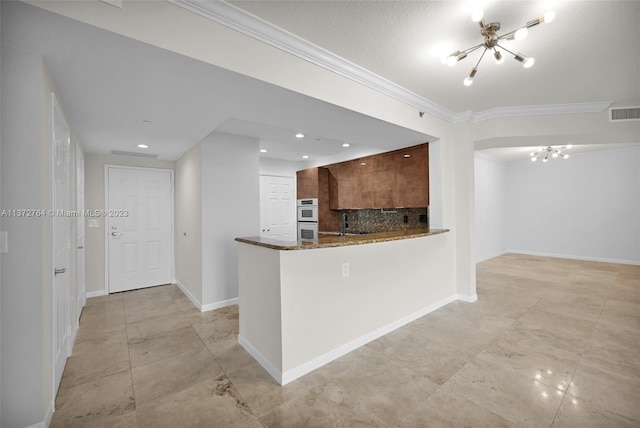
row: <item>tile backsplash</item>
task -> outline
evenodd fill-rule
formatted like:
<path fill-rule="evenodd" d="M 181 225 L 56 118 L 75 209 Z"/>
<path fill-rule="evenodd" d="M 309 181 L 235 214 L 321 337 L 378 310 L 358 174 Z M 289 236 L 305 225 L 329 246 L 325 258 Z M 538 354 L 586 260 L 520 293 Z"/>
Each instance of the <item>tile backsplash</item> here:
<path fill-rule="evenodd" d="M 347 214 L 348 232 L 379 232 L 425 228 L 428 228 L 428 208 L 395 208 L 393 209 L 372 209 L 344 210 Z"/>

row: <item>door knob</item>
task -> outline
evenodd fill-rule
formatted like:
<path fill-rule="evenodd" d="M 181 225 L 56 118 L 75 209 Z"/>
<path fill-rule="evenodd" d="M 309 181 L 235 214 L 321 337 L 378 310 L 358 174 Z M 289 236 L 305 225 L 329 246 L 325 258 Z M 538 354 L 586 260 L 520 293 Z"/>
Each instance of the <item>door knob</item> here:
<path fill-rule="evenodd" d="M 55 268 L 54 270 L 54 274 L 56 275 L 60 274 L 64 274 L 66 272 L 66 268 Z"/>
<path fill-rule="evenodd" d="M 111 235 L 115 237 L 117 236 L 121 236 L 121 232 L 112 232 Z"/>

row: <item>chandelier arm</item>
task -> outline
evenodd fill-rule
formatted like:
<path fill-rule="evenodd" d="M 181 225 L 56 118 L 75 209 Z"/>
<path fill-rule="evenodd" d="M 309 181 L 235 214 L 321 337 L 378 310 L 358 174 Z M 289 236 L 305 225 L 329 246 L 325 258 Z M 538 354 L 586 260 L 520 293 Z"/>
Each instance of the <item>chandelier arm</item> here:
<path fill-rule="evenodd" d="M 485 47 L 485 49 L 481 55 L 474 68 L 477 69 L 485 54 L 488 49 L 488 48 Z"/>
<path fill-rule="evenodd" d="M 524 28 L 529 28 L 527 27 L 529 26 L 525 25 L 506 33 L 501 36 L 498 37 L 497 40 L 502 40 L 514 35 L 516 31 L 517 31 Z"/>
<path fill-rule="evenodd" d="M 483 44 L 485 43 L 481 43 L 477 45 L 470 48 L 466 49 L 465 50 L 460 53 L 463 53 L 468 54 L 473 52 L 479 48 L 485 45 Z"/>
<path fill-rule="evenodd" d="M 497 44 L 495 45 L 502 49 L 514 56 L 516 56 L 516 54 L 502 46 L 502 45 Z"/>

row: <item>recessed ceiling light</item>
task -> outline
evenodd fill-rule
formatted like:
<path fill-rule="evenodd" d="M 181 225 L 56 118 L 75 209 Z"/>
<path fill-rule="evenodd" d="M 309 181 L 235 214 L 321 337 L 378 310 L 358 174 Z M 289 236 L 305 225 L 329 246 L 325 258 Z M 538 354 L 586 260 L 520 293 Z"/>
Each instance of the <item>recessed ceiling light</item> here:
<path fill-rule="evenodd" d="M 297 138 L 304 138 L 304 134 L 300 133 L 298 133 L 294 136 Z"/>
<path fill-rule="evenodd" d="M 268 151 L 265 149 L 260 149 L 261 154 L 262 153 L 266 153 Z"/>
<path fill-rule="evenodd" d="M 410 154 L 404 154 L 403 157 L 405 158 L 409 158 L 410 156 Z"/>
<path fill-rule="evenodd" d="M 140 148 L 146 149 L 150 147 L 149 146 L 145 144 L 138 144 L 137 147 Z"/>
<path fill-rule="evenodd" d="M 342 147 L 346 147 L 344 148 L 349 147 L 350 147 L 350 144 L 348 143 L 344 143 L 343 142 Z"/>
<path fill-rule="evenodd" d="M 307 159 L 310 157 L 307 155 L 303 155 L 302 157 L 303 159 Z"/>

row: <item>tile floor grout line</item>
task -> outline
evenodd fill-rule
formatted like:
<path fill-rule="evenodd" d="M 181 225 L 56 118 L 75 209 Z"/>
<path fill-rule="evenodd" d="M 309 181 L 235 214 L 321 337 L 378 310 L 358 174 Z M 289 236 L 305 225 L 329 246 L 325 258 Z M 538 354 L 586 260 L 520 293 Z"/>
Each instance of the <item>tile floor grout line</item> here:
<path fill-rule="evenodd" d="M 131 350 L 129 342 L 129 330 L 128 326 L 129 322 L 127 320 L 125 309 L 125 305 L 124 301 L 126 296 L 123 293 L 122 297 L 123 313 L 125 324 L 125 330 L 127 349 L 128 354 L 129 358 L 129 373 L 131 381 L 131 386 L 133 394 L 134 406 L 135 417 L 136 427 L 139 427 L 138 420 L 138 406 L 136 398 L 135 388 L 135 384 L 133 378 L 133 370 L 131 358 Z"/>

